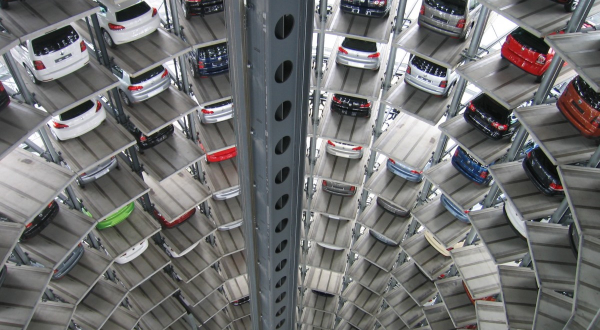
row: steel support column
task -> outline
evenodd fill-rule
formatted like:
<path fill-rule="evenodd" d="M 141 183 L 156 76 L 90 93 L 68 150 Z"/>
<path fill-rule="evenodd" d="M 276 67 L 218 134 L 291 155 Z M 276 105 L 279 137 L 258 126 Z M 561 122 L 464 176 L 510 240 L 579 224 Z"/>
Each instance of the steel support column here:
<path fill-rule="evenodd" d="M 239 172 L 243 210 L 248 270 L 250 283 L 252 329 L 290 329 L 295 326 L 300 229 L 303 192 L 307 116 L 306 112 L 309 88 L 314 1 L 291 0 L 287 1 L 247 1 L 247 7 L 240 1 L 232 0 L 225 4 L 233 100 L 235 107 Z"/>

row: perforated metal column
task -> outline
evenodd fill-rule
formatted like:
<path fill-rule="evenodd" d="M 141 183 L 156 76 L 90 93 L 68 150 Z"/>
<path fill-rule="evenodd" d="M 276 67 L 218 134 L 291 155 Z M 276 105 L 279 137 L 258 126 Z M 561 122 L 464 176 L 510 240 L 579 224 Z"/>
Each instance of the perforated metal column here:
<path fill-rule="evenodd" d="M 305 150 L 311 44 L 314 1 L 287 0 L 248 1 L 245 9 L 239 1 L 226 2 L 226 16 L 227 20 L 232 88 L 236 120 L 239 172 L 244 213 L 248 268 L 251 289 L 252 321 L 254 329 L 291 329 L 295 323 L 299 249 Z"/>

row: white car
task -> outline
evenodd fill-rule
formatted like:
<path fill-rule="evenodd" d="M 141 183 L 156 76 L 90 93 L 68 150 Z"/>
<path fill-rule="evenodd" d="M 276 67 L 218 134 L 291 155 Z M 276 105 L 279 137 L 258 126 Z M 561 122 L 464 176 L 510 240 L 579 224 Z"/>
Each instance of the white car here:
<path fill-rule="evenodd" d="M 119 264 L 124 264 L 130 262 L 142 254 L 148 247 L 148 240 L 145 240 L 140 243 L 133 246 L 120 256 L 115 259 L 115 262 Z"/>
<path fill-rule="evenodd" d="M 102 32 L 102 37 L 106 45 L 113 48 L 120 44 L 131 42 L 146 36 L 152 33 L 159 27 L 160 19 L 156 8 L 152 8 L 144 0 L 128 0 L 124 1 L 112 0 L 100 0 L 98 3 L 100 7 L 100 12 L 98 15 L 99 22 Z"/>
<path fill-rule="evenodd" d="M 89 55 L 86 44 L 81 37 L 70 24 L 55 30 L 54 30 L 34 39 L 26 41 L 11 49 L 11 53 L 17 62 L 23 65 L 32 82 L 36 84 L 57 79 L 67 75 L 83 67 L 89 63 Z"/>
<path fill-rule="evenodd" d="M 106 113 L 101 102 L 98 100 L 92 99 L 94 100 L 89 100 L 52 118 L 49 124 L 53 136 L 59 141 L 71 139 L 78 137 L 98 127 L 106 118 Z"/>
<path fill-rule="evenodd" d="M 243 220 L 238 220 L 231 223 L 223 225 L 217 228 L 220 231 L 226 231 L 234 229 L 239 227 L 243 224 Z"/>
<path fill-rule="evenodd" d="M 175 252 L 165 241 L 163 244 L 166 249 L 170 255 L 174 258 L 178 258 L 183 256 L 185 255 L 195 248 L 200 242 L 197 242 L 189 247 L 183 251 L 182 251 L 179 253 Z"/>
<path fill-rule="evenodd" d="M 328 140 L 326 146 L 326 151 L 327 153 L 335 156 L 340 157 L 351 159 L 361 159 L 363 156 L 363 149 L 361 146 L 357 146 L 347 143 L 336 141 Z"/>

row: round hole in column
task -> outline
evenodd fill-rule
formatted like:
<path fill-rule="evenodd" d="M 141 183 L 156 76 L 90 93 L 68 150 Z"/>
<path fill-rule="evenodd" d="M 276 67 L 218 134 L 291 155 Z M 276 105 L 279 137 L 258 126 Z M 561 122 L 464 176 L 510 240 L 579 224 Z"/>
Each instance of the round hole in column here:
<path fill-rule="evenodd" d="M 289 195 L 288 194 L 284 194 L 286 195 L 281 196 L 278 201 L 277 201 L 275 205 L 275 209 L 278 210 L 282 209 L 287 203 L 289 199 Z"/>
<path fill-rule="evenodd" d="M 284 300 L 287 294 L 287 292 L 283 292 L 277 297 L 275 302 L 278 303 L 279 303 Z"/>
<path fill-rule="evenodd" d="M 291 138 L 288 136 L 284 136 L 284 137 L 280 139 L 277 143 L 275 147 L 275 152 L 277 155 L 281 155 L 282 154 L 287 150 L 290 145 L 291 141 Z"/>
<path fill-rule="evenodd" d="M 276 184 L 280 184 L 284 182 L 287 178 L 290 172 L 290 168 L 288 167 L 284 167 L 278 172 L 275 178 L 275 182 Z"/>
<path fill-rule="evenodd" d="M 286 14 L 281 17 L 277 22 L 275 28 L 275 34 L 276 38 L 281 40 L 287 38 L 293 29 L 294 23 L 294 19 L 292 15 Z"/>
<path fill-rule="evenodd" d="M 284 240 L 276 247 L 275 252 L 277 254 L 282 253 L 280 252 L 284 251 L 287 246 L 288 241 L 286 240 Z"/>
<path fill-rule="evenodd" d="M 288 220 L 289 219 L 285 218 L 279 222 L 275 228 L 275 232 L 278 233 L 279 233 L 284 230 L 287 226 L 288 222 Z"/>
<path fill-rule="evenodd" d="M 282 315 L 286 308 L 286 306 L 283 306 L 283 307 L 279 309 L 276 313 L 276 317 L 278 317 Z"/>
<path fill-rule="evenodd" d="M 278 288 L 279 288 L 286 283 L 287 278 L 288 277 L 284 276 L 277 282 L 275 287 Z"/>
<path fill-rule="evenodd" d="M 282 121 L 287 118 L 287 117 L 291 111 L 292 106 L 291 102 L 286 100 L 280 104 L 276 110 L 275 115 L 276 122 L 277 121 Z"/>
<path fill-rule="evenodd" d="M 279 329 L 285 324 L 286 319 L 282 319 L 276 326 L 276 327 L 274 328 Z"/>
<path fill-rule="evenodd" d="M 291 61 L 287 60 L 280 64 L 276 70 L 274 80 L 278 83 L 282 83 L 286 81 L 290 76 L 292 72 L 293 67 L 293 63 Z"/>
<path fill-rule="evenodd" d="M 278 272 L 280 271 L 286 266 L 287 262 L 287 259 L 283 259 L 276 267 L 275 269 L 277 273 Z"/>

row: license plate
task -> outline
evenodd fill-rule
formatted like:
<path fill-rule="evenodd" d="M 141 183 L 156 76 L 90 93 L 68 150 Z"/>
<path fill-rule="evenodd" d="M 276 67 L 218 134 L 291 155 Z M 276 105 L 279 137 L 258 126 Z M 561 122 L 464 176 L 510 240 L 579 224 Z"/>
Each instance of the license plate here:
<path fill-rule="evenodd" d="M 426 82 L 431 83 L 431 80 L 428 79 L 421 76 L 418 76 L 418 78 Z"/>
<path fill-rule="evenodd" d="M 161 90 L 158 90 L 154 91 L 148 94 L 148 98 L 150 98 L 156 95 L 161 92 Z"/>
<path fill-rule="evenodd" d="M 95 177 L 97 179 L 107 174 L 108 172 L 109 174 L 110 169 L 106 169 L 96 174 Z"/>
<path fill-rule="evenodd" d="M 55 60 L 55 63 L 58 63 L 71 57 L 72 55 L 73 54 L 68 54 L 64 56 Z"/>
<path fill-rule="evenodd" d="M 432 16 L 432 18 L 436 20 L 441 22 L 446 23 L 449 21 L 447 20 L 436 16 Z"/>

